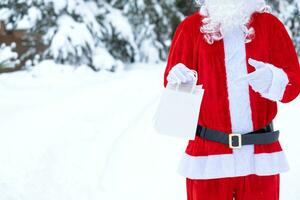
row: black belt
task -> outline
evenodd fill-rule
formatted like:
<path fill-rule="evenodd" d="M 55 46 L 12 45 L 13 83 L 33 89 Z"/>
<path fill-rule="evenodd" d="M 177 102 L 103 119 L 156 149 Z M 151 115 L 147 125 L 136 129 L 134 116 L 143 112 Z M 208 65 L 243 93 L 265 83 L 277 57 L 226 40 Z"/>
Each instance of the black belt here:
<path fill-rule="evenodd" d="M 228 134 L 215 130 L 214 130 L 198 125 L 196 133 L 196 135 L 202 138 L 229 145 L 229 147 L 233 149 L 240 148 L 244 145 L 257 144 L 269 144 L 278 141 L 279 135 L 279 131 L 275 131 L 274 132 L 272 123 L 261 129 L 251 132 L 243 134 L 235 133 Z"/>

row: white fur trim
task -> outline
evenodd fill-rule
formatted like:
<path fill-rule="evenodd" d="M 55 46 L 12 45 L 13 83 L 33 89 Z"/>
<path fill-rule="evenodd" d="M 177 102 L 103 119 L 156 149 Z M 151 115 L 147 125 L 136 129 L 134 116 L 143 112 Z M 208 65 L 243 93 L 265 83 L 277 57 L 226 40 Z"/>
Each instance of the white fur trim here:
<path fill-rule="evenodd" d="M 271 64 L 267 64 L 266 66 L 270 68 L 272 72 L 273 76 L 272 83 L 267 93 L 263 93 L 261 94 L 263 97 L 273 101 L 278 101 L 282 99 L 285 91 L 285 89 L 289 81 L 287 74 L 281 69 L 276 67 Z"/>
<path fill-rule="evenodd" d="M 245 163 L 241 166 L 237 167 L 234 154 L 213 155 L 209 156 L 191 156 L 185 153 L 183 155 L 178 168 L 178 173 L 183 176 L 192 179 L 210 179 L 228 177 L 244 176 L 252 174 L 261 175 L 272 175 L 281 173 L 285 172 L 289 170 L 289 166 L 283 151 L 278 152 L 270 153 L 253 154 L 251 158 L 253 162 L 250 162 L 253 164 Z"/>
<path fill-rule="evenodd" d="M 232 132 L 239 133 L 245 133 L 253 131 L 252 113 L 251 111 L 249 91 L 249 84 L 246 82 L 236 84 L 235 80 L 239 77 L 244 76 L 248 74 L 247 69 L 246 57 L 246 53 L 244 39 L 244 34 L 240 27 L 236 27 L 233 31 L 225 35 L 224 40 L 225 62 L 226 70 L 227 86 L 229 102 L 230 116 L 231 120 Z"/>
<path fill-rule="evenodd" d="M 243 31 L 237 26 L 233 31 L 224 36 L 225 60 L 226 72 L 230 114 L 232 132 L 237 133 L 245 133 L 253 131 L 252 114 L 250 102 L 249 91 L 249 86 L 247 82 L 242 82 L 238 84 L 235 83 L 236 77 L 247 75 L 246 50 L 245 51 L 244 35 Z M 242 174 L 247 173 L 248 169 L 253 167 L 254 160 L 253 162 L 254 146 L 252 145 L 247 145 L 240 149 L 234 149 L 233 152 L 234 166 L 235 170 L 239 172 L 238 174 Z"/>

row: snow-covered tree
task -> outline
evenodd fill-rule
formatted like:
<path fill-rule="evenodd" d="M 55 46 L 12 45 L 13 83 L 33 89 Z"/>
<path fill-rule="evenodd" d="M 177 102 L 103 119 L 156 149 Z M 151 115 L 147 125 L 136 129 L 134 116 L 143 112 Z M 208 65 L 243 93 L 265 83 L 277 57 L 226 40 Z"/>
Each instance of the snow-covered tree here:
<path fill-rule="evenodd" d="M 101 33 L 100 42 L 114 58 L 115 58 L 126 63 L 128 63 L 136 61 L 136 55 L 139 53 L 136 47 L 136 43 L 133 36 L 133 31 L 134 27 L 132 27 L 126 16 L 124 14 L 122 10 L 117 7 L 114 7 L 115 2 L 110 2 L 110 3 L 102 1 L 98 2 L 98 12 L 96 12 L 97 19 L 101 27 Z"/>
<path fill-rule="evenodd" d="M 154 62 L 166 59 L 167 53 L 174 30 L 178 24 L 190 11 L 194 6 L 194 0 L 171 0 L 167 1 L 147 0 L 133 0 L 129 1 L 115 0 L 4 0 L 0 2 L 0 13 L 5 11 L 6 15 L 0 19 L 4 21 L 7 29 L 11 30 L 20 29 L 24 29 L 28 32 L 24 39 L 27 47 L 30 47 L 22 59 L 32 59 L 35 55 L 40 54 L 39 58 L 45 59 L 47 58 L 54 59 L 56 62 L 74 65 L 80 65 L 84 64 L 89 66 L 95 70 L 104 69 L 114 70 L 123 63 L 130 63 L 138 61 L 149 61 Z M 37 46 L 45 47 L 45 51 L 41 51 Z"/>
<path fill-rule="evenodd" d="M 44 56 L 51 58 L 60 63 L 65 63 L 77 66 L 78 65 L 86 64 L 95 70 L 99 70 L 93 64 L 93 57 L 97 42 L 100 36 L 100 26 L 91 10 L 86 2 L 82 0 L 62 1 L 53 1 L 45 0 L 39 2 L 39 7 L 41 11 L 42 20 L 38 20 L 33 29 L 39 32 L 43 35 L 43 42 L 50 47 L 45 52 Z"/>
<path fill-rule="evenodd" d="M 35 55 L 41 53 L 41 58 L 50 58 L 55 60 L 56 62 L 69 64 L 77 66 L 80 65 L 87 65 L 95 70 L 99 70 L 100 68 L 99 64 L 95 63 L 95 59 L 99 61 L 97 53 L 99 53 L 99 48 L 109 56 L 112 56 L 103 49 L 104 45 L 101 46 L 101 28 L 96 15 L 93 9 L 99 7 L 95 1 L 73 0 L 31 0 L 27 1 L 23 0 L 5 0 L 0 2 L 0 10 L 8 12 L 5 19 L 1 18 L 6 23 L 6 28 L 10 30 L 20 29 L 27 30 L 27 33 L 24 38 L 27 43 L 26 47 L 33 47 L 28 49 L 27 56 L 31 58 Z M 37 46 L 44 45 L 47 47 L 45 51 L 39 52 Z M 110 66 L 103 66 L 107 68 L 112 68 L 118 62 L 112 63 L 105 63 Z"/>
<path fill-rule="evenodd" d="M 127 16 L 130 23 L 134 28 L 134 36 L 138 50 L 138 59 L 141 61 L 152 61 L 165 60 L 167 56 L 168 48 L 169 48 L 172 36 L 176 27 L 185 16 L 196 10 L 195 4 L 195 0 L 170 0 L 166 1 L 148 0 L 137 0 L 127 1 L 115 0 L 113 5 L 123 10 L 124 14 Z"/>

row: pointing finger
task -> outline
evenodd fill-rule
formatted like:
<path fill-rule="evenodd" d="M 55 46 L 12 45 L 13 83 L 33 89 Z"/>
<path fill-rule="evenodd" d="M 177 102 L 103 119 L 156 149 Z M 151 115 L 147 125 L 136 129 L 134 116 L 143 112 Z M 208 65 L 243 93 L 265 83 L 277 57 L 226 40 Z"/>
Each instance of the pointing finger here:
<path fill-rule="evenodd" d="M 265 63 L 260 61 L 254 60 L 256 59 L 249 58 L 248 62 L 250 62 L 248 63 L 256 69 L 259 69 L 265 67 Z"/>

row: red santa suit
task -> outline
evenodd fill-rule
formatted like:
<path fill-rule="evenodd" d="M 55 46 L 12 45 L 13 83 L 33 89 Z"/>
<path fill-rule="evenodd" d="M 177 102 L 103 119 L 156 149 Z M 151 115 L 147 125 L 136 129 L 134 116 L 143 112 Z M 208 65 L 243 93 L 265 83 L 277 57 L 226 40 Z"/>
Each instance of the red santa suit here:
<path fill-rule="evenodd" d="M 300 91 L 300 71 L 298 59 L 294 46 L 283 24 L 272 14 L 254 12 L 248 25 L 255 29 L 255 36 L 250 43 L 246 43 L 243 31 L 239 28 L 235 28 L 222 39 L 211 44 L 205 41 L 203 33 L 199 30 L 202 25 L 203 16 L 198 12 L 186 18 L 177 28 L 170 49 L 165 75 L 164 83 L 166 87 L 168 73 L 176 64 L 181 63 L 198 72 L 198 84 L 202 84 L 205 91 L 201 106 L 198 124 L 205 127 L 227 133 L 247 133 L 264 127 L 272 122 L 277 112 L 277 101 L 288 103 L 297 97 Z M 212 184 L 212 189 L 221 184 L 220 188 L 225 188 L 233 192 L 251 185 L 253 195 L 245 191 L 236 195 L 235 199 L 260 199 L 255 187 L 264 187 L 266 193 L 260 198 L 270 200 L 279 198 L 279 174 L 289 169 L 287 161 L 279 141 L 270 144 L 258 145 L 246 145 L 239 149 L 231 149 L 225 144 L 203 139 L 197 136 L 194 140 L 190 140 L 179 165 L 178 172 L 187 178 L 187 184 L 188 200 L 231 199 L 232 192 L 219 193 L 214 190 L 210 191 L 208 186 Z M 247 83 L 235 84 L 236 79 L 254 71 L 253 67 L 246 62 L 250 58 L 272 64 L 271 68 L 273 76 L 272 84 L 267 93 L 261 94 L 253 90 Z"/>

